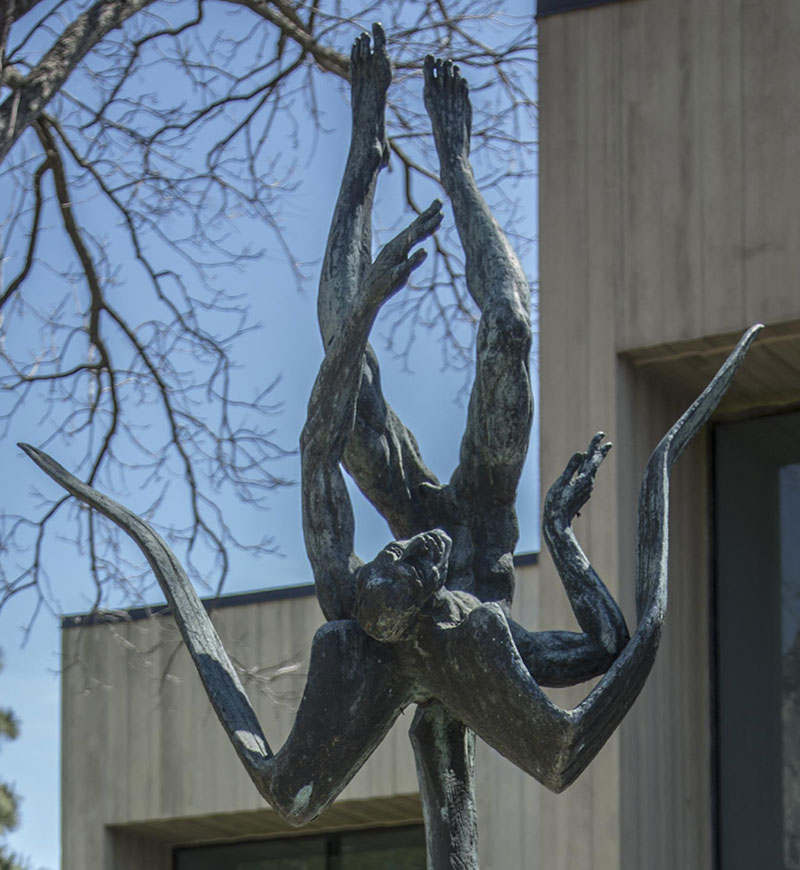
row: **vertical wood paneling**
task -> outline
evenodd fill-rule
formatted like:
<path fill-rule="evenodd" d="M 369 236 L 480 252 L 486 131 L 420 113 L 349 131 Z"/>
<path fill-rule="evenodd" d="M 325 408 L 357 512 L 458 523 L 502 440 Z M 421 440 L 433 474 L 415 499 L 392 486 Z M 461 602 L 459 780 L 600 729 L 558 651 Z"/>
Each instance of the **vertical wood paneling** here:
<path fill-rule="evenodd" d="M 743 36 L 742 47 L 745 114 L 743 144 L 745 156 L 745 268 L 749 315 L 769 321 L 782 317 L 788 307 L 797 308 L 798 245 L 800 241 L 797 208 L 798 185 L 797 170 L 799 105 L 796 84 L 800 70 L 800 58 L 797 50 L 798 28 L 797 4 L 789 0 L 770 3 L 747 3 L 743 5 L 742 22 Z"/>
<path fill-rule="evenodd" d="M 623 123 L 618 136 L 623 157 L 617 176 L 622 185 L 624 278 L 617 302 L 618 321 L 617 348 L 629 349 L 744 328 L 757 319 L 772 323 L 800 315 L 796 276 L 800 270 L 800 214 L 796 206 L 800 192 L 800 108 L 795 85 L 800 75 L 800 7 L 792 0 L 743 3 L 739 0 L 641 0 L 616 6 L 621 26 L 613 44 L 598 27 L 592 34 L 607 55 L 620 54 L 621 86 L 617 105 Z M 581 21 L 598 10 L 569 17 L 558 39 L 577 45 L 584 40 Z M 603 147 L 604 122 L 592 124 L 593 147 Z M 590 176 L 590 190 L 612 189 L 607 177 Z M 602 65 L 587 59 L 588 74 L 593 81 L 602 80 Z M 560 71 L 543 67 L 542 90 L 548 90 L 546 78 Z M 543 45 L 549 37 L 550 21 L 542 23 Z M 558 213 L 565 207 L 556 200 L 550 200 Z"/>
<path fill-rule="evenodd" d="M 701 438 L 682 458 L 672 474 L 670 557 L 670 603 L 664 639 L 651 678 L 622 728 L 621 789 L 622 867 L 704 868 L 710 865 L 710 741 L 708 665 L 708 640 L 705 466 L 705 446 Z M 632 403 L 637 409 L 631 441 L 636 470 L 643 468 L 652 447 L 685 408 L 686 402 L 664 393 L 635 375 L 629 382 L 634 395 Z M 638 474 L 628 473 L 626 486 L 633 488 L 638 484 Z M 627 534 L 628 546 L 633 547 L 633 535 Z"/>
<path fill-rule="evenodd" d="M 745 271 L 749 307 L 757 316 L 769 318 L 775 299 L 769 290 L 778 288 L 783 278 L 781 263 L 785 243 L 784 228 L 785 209 L 782 197 L 776 197 L 782 183 L 786 182 L 785 140 L 783 116 L 785 92 L 780 81 L 786 73 L 780 39 L 782 11 L 785 4 L 782 0 L 776 3 L 744 3 L 742 9 L 742 42 L 744 118 L 743 140 L 745 168 Z"/>
<path fill-rule="evenodd" d="M 547 39 L 542 41 L 540 64 L 549 71 L 540 88 L 540 185 L 542 201 L 559 203 L 540 224 L 540 293 L 539 306 L 541 323 L 556 322 L 563 324 L 563 333 L 557 337 L 544 327 L 540 331 L 541 354 L 559 375 L 558 386 L 568 385 L 568 392 L 551 388 L 551 382 L 542 378 L 540 398 L 541 419 L 547 421 L 541 432 L 543 454 L 571 451 L 570 446 L 558 441 L 571 405 L 584 406 L 586 386 L 582 377 L 587 349 L 585 340 L 585 267 L 581 252 L 585 251 L 584 162 L 581 130 L 584 99 L 580 62 L 586 29 L 582 27 L 578 44 L 570 44 L 565 17 L 557 16 L 548 21 Z M 550 479 L 545 472 L 542 485 L 549 486 Z"/>
<path fill-rule="evenodd" d="M 743 38 L 740 0 L 707 0 L 695 6 L 698 106 L 698 144 L 701 155 L 702 213 L 701 226 L 703 271 L 701 284 L 704 309 L 703 331 L 707 333 L 734 331 L 748 320 L 745 305 L 744 264 L 742 255 L 744 244 L 744 155 L 742 147 L 743 91 L 742 47 Z"/>
<path fill-rule="evenodd" d="M 607 45 L 607 51 L 620 51 L 622 131 L 622 165 L 620 169 L 624 212 L 622 245 L 624 270 L 618 305 L 619 339 L 625 347 L 636 335 L 642 345 L 654 342 L 663 319 L 663 298 L 661 294 L 661 234 L 662 212 L 660 207 L 661 165 L 654 159 L 661 132 L 658 122 L 660 88 L 659 59 L 663 47 L 655 36 L 660 23 L 659 4 L 645 1 L 630 3 L 621 13 L 618 47 Z"/>
<path fill-rule="evenodd" d="M 107 863 L 107 870 L 158 870 L 170 870 L 172 865 L 171 850 L 167 845 L 138 836 L 134 836 L 120 830 L 116 830 L 110 833 L 109 851 L 110 859 Z"/>
<path fill-rule="evenodd" d="M 621 263 L 622 222 L 620 165 L 621 161 L 620 54 L 615 48 L 618 39 L 620 7 L 612 5 L 587 18 L 590 36 L 586 45 L 587 88 L 585 141 L 587 238 L 586 242 L 587 326 L 582 340 L 587 346 L 587 370 L 593 373 L 589 380 L 585 371 L 577 376 L 586 383 L 586 428 L 581 432 L 571 420 L 570 431 L 564 433 L 566 444 L 571 435 L 576 450 L 585 448 L 595 431 L 602 429 L 612 441 L 616 439 L 612 411 L 616 402 L 616 301 L 621 283 Z M 616 496 L 613 482 L 617 458 L 613 450 L 598 474 L 598 483 L 590 504 L 579 521 L 582 539 L 594 565 L 614 594 L 618 591 L 617 547 L 613 537 L 608 535 L 608 524 L 615 524 Z"/>
<path fill-rule="evenodd" d="M 617 456 L 600 472 L 596 493 L 577 530 L 591 557 L 611 580 L 621 575 L 624 609 L 631 608 L 636 495 L 641 470 L 655 443 L 683 408 L 680 400 L 617 361 L 617 351 L 745 328 L 752 319 L 790 320 L 800 316 L 800 232 L 799 159 L 800 103 L 795 94 L 800 71 L 800 5 L 787 0 L 742 3 L 738 0 L 637 0 L 540 21 L 541 155 L 541 276 L 542 475 L 545 486 L 557 474 L 579 434 L 616 423 Z M 618 752 L 603 753 L 587 775 L 597 791 L 593 802 L 617 803 L 616 836 L 623 845 L 621 867 L 706 868 L 710 864 L 709 694 L 705 461 L 700 441 L 675 470 L 673 504 L 672 598 L 666 635 L 653 678 L 623 729 Z M 542 796 L 542 821 L 558 852 L 554 866 L 621 866 L 596 840 L 590 856 L 580 855 L 584 845 L 566 840 L 560 820 L 568 813 L 580 832 L 582 823 L 600 828 L 598 813 L 587 819 L 583 779 L 563 798 L 566 811 Z M 552 626 L 563 613 L 564 601 L 546 565 L 542 567 L 542 623 Z M 614 792 L 615 767 L 624 784 Z"/>
<path fill-rule="evenodd" d="M 122 849 L 131 848 L 126 868 L 156 868 L 148 856 L 161 855 L 158 846 L 124 836 L 105 837 L 106 826 L 153 820 L 263 810 L 265 805 L 242 768 L 211 709 L 188 654 L 181 646 L 176 653 L 177 631 L 169 618 L 64 631 L 64 661 L 77 663 L 65 672 L 63 688 L 63 870 L 92 870 L 116 866 Z M 218 610 L 212 618 L 233 657 L 247 668 L 274 667 L 301 656 L 301 673 L 279 679 L 261 691 L 252 682 L 246 687 L 274 749 L 279 748 L 289 731 L 304 683 L 310 640 L 323 618 L 314 598 L 301 598 Z M 414 765 L 407 734 L 410 716 L 406 714 L 346 791 L 346 797 L 364 799 L 417 792 Z"/>
<path fill-rule="evenodd" d="M 589 149 L 602 147 L 598 137 L 593 139 L 587 126 L 591 95 L 586 59 L 594 34 L 587 15 L 553 17 L 542 23 L 540 93 L 540 186 L 542 202 L 553 202 L 554 208 L 542 213 L 540 223 L 540 312 L 542 481 L 548 488 L 574 450 L 583 448 L 593 430 L 589 415 L 589 401 L 594 385 L 584 376 L 591 364 L 588 325 L 593 307 L 603 303 L 589 297 L 589 216 L 587 206 Z M 592 771 L 588 772 L 571 788 L 568 795 L 541 794 L 539 805 L 542 839 L 531 867 L 538 863 L 559 870 L 575 867 L 594 868 L 591 838 L 593 809 Z M 543 592 L 540 617 L 543 628 L 575 628 L 575 620 L 548 558 L 541 565 Z M 570 705 L 579 699 L 580 693 L 559 693 L 558 702 Z M 547 328 L 550 322 L 559 324 L 557 332 Z"/>
<path fill-rule="evenodd" d="M 83 823 L 77 824 L 73 809 L 84 797 L 80 764 L 84 759 L 64 745 L 61 754 L 61 820 L 62 854 L 65 866 L 73 867 L 88 866 L 80 862 L 85 860 L 84 844 L 90 835 Z M 61 719 L 62 735 L 81 735 L 83 726 L 82 715 L 84 705 L 79 702 L 83 695 L 83 684 L 78 657 L 83 633 L 80 629 L 62 633 L 62 669 Z"/>

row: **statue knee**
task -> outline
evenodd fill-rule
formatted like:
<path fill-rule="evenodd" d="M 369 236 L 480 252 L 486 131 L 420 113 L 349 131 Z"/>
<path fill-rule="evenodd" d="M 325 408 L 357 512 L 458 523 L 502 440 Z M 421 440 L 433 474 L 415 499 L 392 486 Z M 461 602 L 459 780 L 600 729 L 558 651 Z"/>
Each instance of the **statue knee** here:
<path fill-rule="evenodd" d="M 500 299 L 494 302 L 483 312 L 482 321 L 482 327 L 486 333 L 486 338 L 494 345 L 507 346 L 517 352 L 528 352 L 531 344 L 531 329 L 529 313 L 522 304 L 510 296 L 505 295 Z"/>

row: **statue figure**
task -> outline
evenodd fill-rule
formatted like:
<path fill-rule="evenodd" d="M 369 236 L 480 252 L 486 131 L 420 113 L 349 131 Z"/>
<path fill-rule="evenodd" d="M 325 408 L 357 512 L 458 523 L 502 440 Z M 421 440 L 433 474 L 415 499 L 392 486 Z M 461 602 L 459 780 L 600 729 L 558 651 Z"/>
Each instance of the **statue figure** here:
<path fill-rule="evenodd" d="M 584 453 L 575 453 L 545 499 L 543 533 L 582 632 L 529 632 L 509 616 L 514 588 L 513 553 L 519 536 L 514 503 L 531 427 L 529 288 L 516 257 L 478 190 L 469 163 L 471 109 L 467 85 L 452 62 L 426 58 L 424 95 L 440 163 L 440 181 L 451 202 L 464 251 L 469 292 L 481 312 L 474 383 L 458 466 L 448 484 L 441 484 L 423 462 L 416 441 L 383 398 L 377 360 L 367 338 L 380 306 L 401 289 L 426 255 L 414 247 L 435 232 L 443 217 L 437 200 L 371 260 L 371 210 L 378 174 L 388 159 L 383 110 L 392 72 L 382 28 L 357 38 L 351 56 L 353 130 L 351 145 L 322 267 L 318 316 L 326 353 L 313 389 L 301 441 L 304 533 L 326 624 L 314 636 L 307 684 L 290 736 L 277 754 L 272 754 L 236 672 L 184 571 L 165 543 L 138 517 L 78 480 L 44 453 L 24 444 L 25 451 L 62 486 L 121 526 L 140 545 L 161 584 L 217 714 L 260 793 L 288 821 L 303 825 L 328 807 L 378 745 L 405 706 L 418 705 L 411 729 L 424 808 L 430 870 L 478 868 L 473 778 L 474 733 L 549 788 L 558 792 L 574 781 L 613 732 L 642 688 L 656 654 L 666 607 L 668 473 L 671 466 L 720 401 L 758 329 L 750 329 L 708 387 L 658 445 L 646 468 L 640 504 L 637 580 L 637 628 L 631 638 L 619 608 L 575 540 L 570 523 L 590 497 L 596 473 L 610 446 L 598 432 Z M 388 522 L 396 539 L 365 565 L 353 552 L 354 519 L 342 472 L 342 464 Z M 571 685 L 606 674 L 576 710 L 562 710 L 539 687 Z"/>

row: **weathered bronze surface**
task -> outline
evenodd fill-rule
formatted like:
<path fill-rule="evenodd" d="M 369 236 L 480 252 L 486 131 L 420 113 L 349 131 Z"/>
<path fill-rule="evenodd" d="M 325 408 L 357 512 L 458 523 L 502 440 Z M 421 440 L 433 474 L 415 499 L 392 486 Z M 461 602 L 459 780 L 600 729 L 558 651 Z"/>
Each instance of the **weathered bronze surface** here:
<path fill-rule="evenodd" d="M 514 503 L 531 427 L 529 288 L 518 260 L 477 187 L 469 161 L 471 110 L 467 84 L 449 61 L 426 59 L 424 94 L 440 162 L 440 179 L 452 206 L 465 255 L 468 289 L 480 311 L 475 378 L 457 470 L 445 485 L 424 465 L 416 440 L 383 398 L 377 359 L 367 340 L 379 308 L 402 287 L 426 255 L 416 246 L 437 230 L 443 214 L 437 200 L 371 260 L 371 212 L 377 177 L 389 158 L 384 131 L 385 96 L 393 75 L 381 27 L 356 39 L 351 56 L 353 129 L 351 145 L 323 263 L 319 295 L 319 320 L 326 353 L 313 389 L 301 441 L 304 532 L 320 603 L 328 621 L 314 637 L 307 684 L 289 739 L 276 755 L 271 751 L 234 668 L 183 569 L 165 543 L 138 517 L 78 480 L 39 449 L 22 447 L 59 484 L 121 526 L 143 549 L 167 597 L 220 720 L 259 791 L 280 814 L 296 825 L 312 820 L 332 802 L 375 749 L 405 706 L 418 704 L 411 730 L 426 821 L 430 870 L 478 868 L 473 769 L 475 733 L 550 789 L 562 791 L 582 772 L 615 729 L 641 690 L 656 654 L 666 609 L 668 474 L 673 463 L 713 411 L 731 381 L 758 329 L 750 329 L 711 383 L 661 441 L 647 465 L 640 500 L 637 578 L 637 628 L 630 638 L 622 613 L 576 541 L 570 523 L 590 497 L 596 473 L 610 447 L 598 432 L 584 453 L 575 453 L 545 499 L 543 533 L 582 632 L 529 632 L 509 616 L 514 588 L 513 553 L 519 536 Z M 354 520 L 341 466 L 386 519 L 396 539 L 365 565 L 353 552 Z M 572 685 L 606 674 L 575 710 L 556 707 L 539 687 Z"/>

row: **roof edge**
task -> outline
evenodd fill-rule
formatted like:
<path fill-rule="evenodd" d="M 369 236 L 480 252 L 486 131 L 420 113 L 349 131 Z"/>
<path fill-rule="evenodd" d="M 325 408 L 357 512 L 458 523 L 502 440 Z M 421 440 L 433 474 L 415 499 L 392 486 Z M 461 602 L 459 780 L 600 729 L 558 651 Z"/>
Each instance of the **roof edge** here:
<path fill-rule="evenodd" d="M 574 11 L 601 5 L 605 5 L 611 2 L 623 2 L 623 0 L 538 0 L 537 4 L 536 15 L 536 19 Z"/>
<path fill-rule="evenodd" d="M 235 593 L 209 598 L 200 599 L 208 611 L 232 607 L 315 596 L 315 588 L 312 581 L 302 584 L 264 589 L 245 593 Z M 66 629 L 101 624 L 137 621 L 169 614 L 170 610 L 166 603 L 135 608 L 114 610 L 97 610 L 92 612 L 66 615 L 61 618 L 61 628 Z M 514 567 L 524 567 L 538 564 L 538 552 L 527 552 L 514 555 Z"/>

